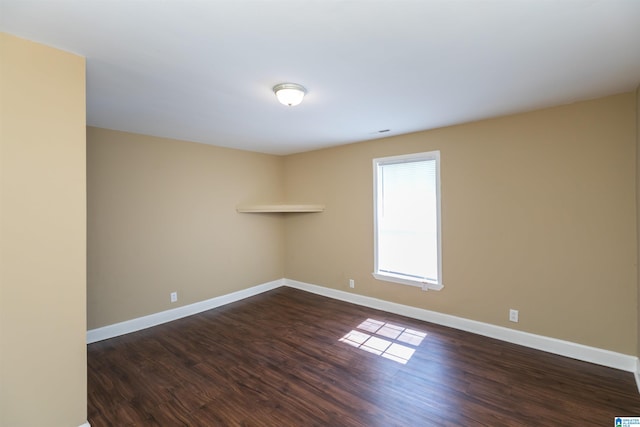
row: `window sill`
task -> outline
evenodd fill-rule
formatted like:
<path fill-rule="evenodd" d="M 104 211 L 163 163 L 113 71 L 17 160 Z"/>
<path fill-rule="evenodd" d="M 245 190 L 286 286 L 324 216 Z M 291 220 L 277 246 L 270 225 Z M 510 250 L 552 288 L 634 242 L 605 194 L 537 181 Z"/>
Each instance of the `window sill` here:
<path fill-rule="evenodd" d="M 438 291 L 444 288 L 443 284 L 424 281 L 409 279 L 403 276 L 395 275 L 387 273 L 375 273 L 375 272 L 371 274 L 378 280 L 397 283 L 411 286 L 420 287 L 423 291 L 433 290 Z"/>

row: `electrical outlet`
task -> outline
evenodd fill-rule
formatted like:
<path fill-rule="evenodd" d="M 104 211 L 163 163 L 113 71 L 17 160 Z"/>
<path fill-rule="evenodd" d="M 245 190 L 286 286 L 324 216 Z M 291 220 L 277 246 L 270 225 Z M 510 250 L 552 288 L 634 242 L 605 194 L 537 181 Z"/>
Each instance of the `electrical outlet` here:
<path fill-rule="evenodd" d="M 514 309 L 510 309 L 509 312 L 509 320 L 512 322 L 516 322 L 516 324 L 519 320 L 519 311 Z"/>
<path fill-rule="evenodd" d="M 355 288 L 355 283 L 354 279 L 350 279 L 349 282 L 349 287 L 351 288 Z"/>
<path fill-rule="evenodd" d="M 177 292 L 172 292 L 170 295 L 170 299 L 171 303 L 173 303 L 177 302 L 178 298 Z"/>

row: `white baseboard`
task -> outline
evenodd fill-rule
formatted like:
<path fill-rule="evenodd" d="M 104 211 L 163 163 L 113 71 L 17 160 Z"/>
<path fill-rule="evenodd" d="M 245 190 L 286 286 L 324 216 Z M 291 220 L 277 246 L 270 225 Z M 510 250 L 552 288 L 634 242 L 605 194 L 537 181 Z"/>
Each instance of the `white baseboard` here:
<path fill-rule="evenodd" d="M 284 279 L 284 285 L 335 299 L 405 316 L 473 333 L 571 358 L 635 373 L 637 385 L 640 391 L 640 377 L 639 366 L 637 357 L 566 341 L 520 331 L 454 316 L 382 300 L 361 295 L 324 287 L 288 279 Z"/>
<path fill-rule="evenodd" d="M 284 285 L 284 279 L 279 279 L 274 281 L 266 283 L 249 288 L 203 301 L 160 312 L 130 320 L 94 329 L 87 331 L 87 342 L 88 344 L 130 333 L 175 320 L 195 314 L 250 297 L 282 286 Z"/>
<path fill-rule="evenodd" d="M 78 426 L 81 427 L 91 427 L 88 421 L 85 421 L 82 425 Z"/>
<path fill-rule="evenodd" d="M 87 344 L 126 334 L 175 320 L 253 296 L 282 286 L 286 286 L 328 297 L 445 326 L 556 354 L 625 371 L 634 373 L 640 392 L 640 363 L 638 357 L 543 336 L 427 310 L 325 287 L 283 278 L 229 294 L 169 310 L 87 331 Z"/>

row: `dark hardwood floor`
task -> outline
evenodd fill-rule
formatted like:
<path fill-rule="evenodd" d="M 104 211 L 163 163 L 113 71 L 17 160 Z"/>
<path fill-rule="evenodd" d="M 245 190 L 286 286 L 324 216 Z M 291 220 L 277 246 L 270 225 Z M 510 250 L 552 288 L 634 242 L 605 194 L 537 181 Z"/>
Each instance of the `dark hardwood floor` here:
<path fill-rule="evenodd" d="M 640 416 L 640 399 L 632 374 L 566 358 L 424 322 L 342 302 L 289 288 L 281 288 L 181 320 L 88 346 L 88 414 L 91 427 L 112 426 L 526 426 L 611 426 L 615 416 Z"/>

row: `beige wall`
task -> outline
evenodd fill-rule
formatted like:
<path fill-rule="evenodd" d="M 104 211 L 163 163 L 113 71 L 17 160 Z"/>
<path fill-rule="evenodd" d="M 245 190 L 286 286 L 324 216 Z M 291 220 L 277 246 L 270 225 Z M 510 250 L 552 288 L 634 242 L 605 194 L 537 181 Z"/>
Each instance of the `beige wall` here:
<path fill-rule="evenodd" d="M 85 63 L 84 58 L 0 33 L 0 201 L 1 205 L 0 270 L 0 425 L 9 427 L 32 426 L 72 427 L 82 425 L 86 419 L 86 299 L 85 287 L 86 267 L 85 92 Z"/>
<path fill-rule="evenodd" d="M 88 327 L 92 329 L 232 292 L 282 277 L 349 291 L 348 278 L 356 279 L 356 293 L 628 354 L 637 354 L 638 332 L 636 177 L 636 94 L 630 93 L 518 115 L 284 157 L 278 157 L 88 127 L 88 312 Z M 373 279 L 372 158 L 437 149 L 442 152 L 443 291 L 427 291 Z M 319 214 L 237 214 L 234 207 L 241 202 L 285 200 L 326 203 L 326 211 Z M 508 308 L 520 309 L 520 324 L 508 323 Z M 169 292 L 179 291 L 179 303 L 169 304 Z"/>
<path fill-rule="evenodd" d="M 636 115 L 636 204 L 638 243 L 638 259 L 637 263 L 638 271 L 638 289 L 639 287 L 638 296 L 638 310 L 639 310 L 637 319 L 638 325 L 638 346 L 637 355 L 640 356 L 640 87 L 639 85 L 635 92 L 636 108 L 635 107 Z"/>
<path fill-rule="evenodd" d="M 635 101 L 633 92 L 621 95 L 491 120 L 294 155 L 285 158 L 285 192 L 287 199 L 326 203 L 325 213 L 289 216 L 286 220 L 286 278 L 348 291 L 348 278 L 356 279 L 355 293 L 628 354 L 637 354 L 637 279 L 635 155 Z M 417 288 L 374 280 L 373 276 L 372 158 L 438 149 L 441 153 L 443 261 L 444 290 L 424 292 Z M 508 323 L 508 308 L 520 309 L 520 323 Z"/>
<path fill-rule="evenodd" d="M 284 272 L 284 222 L 281 214 L 238 214 L 234 208 L 240 203 L 280 200 L 283 194 L 283 158 L 275 156 L 90 127 L 87 129 L 88 211 L 88 328 L 92 329 L 215 297 L 281 278 Z M 171 291 L 178 291 L 179 301 L 171 305 L 169 297 Z"/>

